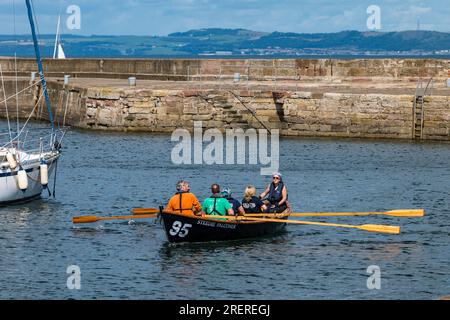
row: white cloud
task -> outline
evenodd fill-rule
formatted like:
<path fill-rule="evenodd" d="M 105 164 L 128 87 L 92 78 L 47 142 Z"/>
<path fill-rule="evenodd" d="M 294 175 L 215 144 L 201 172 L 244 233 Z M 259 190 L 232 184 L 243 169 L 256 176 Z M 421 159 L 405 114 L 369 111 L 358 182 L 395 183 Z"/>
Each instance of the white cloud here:
<path fill-rule="evenodd" d="M 419 15 L 431 12 L 432 10 L 432 8 L 430 7 L 424 7 L 414 6 L 410 6 L 408 10 L 405 13 L 405 14 L 410 15 Z"/>
<path fill-rule="evenodd" d="M 441 31 L 450 31 L 450 7 L 447 0 L 405 0 L 401 2 L 392 0 L 361 0 L 356 2 L 352 0 L 333 1 L 329 0 L 167 0 L 114 0 L 102 1 L 80 0 L 71 1 L 65 0 L 62 5 L 76 4 L 80 6 L 82 11 L 82 34 L 134 34 L 147 35 L 152 34 L 161 35 L 193 28 L 223 27 L 242 28 L 268 32 L 276 30 L 286 32 L 335 32 L 343 30 L 366 30 L 367 8 L 371 3 L 381 6 L 382 24 L 382 31 L 408 29 L 415 28 L 418 17 L 423 28 L 429 27 Z M 40 0 L 34 2 L 41 33 L 54 33 L 56 20 L 59 9 L 59 2 L 52 0 Z M 0 33 L 12 33 L 12 0 L 0 0 L 0 11 L 4 17 L 0 22 Z M 16 0 L 17 13 L 17 30 L 21 33 L 30 33 L 23 1 Z"/>

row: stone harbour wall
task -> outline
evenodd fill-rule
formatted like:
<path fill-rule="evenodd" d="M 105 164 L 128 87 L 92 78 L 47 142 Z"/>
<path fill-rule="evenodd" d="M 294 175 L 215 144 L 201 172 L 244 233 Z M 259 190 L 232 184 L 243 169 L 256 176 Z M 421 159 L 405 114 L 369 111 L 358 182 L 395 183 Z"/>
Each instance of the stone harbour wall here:
<path fill-rule="evenodd" d="M 43 63 L 45 71 L 47 77 L 61 77 L 67 74 L 73 77 L 102 78 L 120 78 L 125 79 L 131 76 L 135 76 L 141 79 L 171 80 L 214 79 L 227 75 L 232 77 L 234 73 L 241 73 L 243 77 L 249 76 L 253 79 L 259 79 L 263 77 L 285 77 L 289 78 L 308 77 L 382 77 L 397 78 L 420 77 L 433 77 L 439 81 L 448 78 L 450 69 L 450 59 L 352 59 L 348 60 L 342 59 L 115 59 L 91 58 L 89 59 L 66 59 L 62 60 L 44 59 Z M 29 76 L 31 72 L 37 71 L 36 60 L 29 58 L 19 58 L 17 62 L 17 72 L 19 76 Z M 14 58 L 0 58 L 0 63 L 3 69 L 4 75 L 14 76 L 16 71 Z"/>
<path fill-rule="evenodd" d="M 49 88 L 54 117 L 58 123 L 72 126 L 78 128 L 100 130 L 159 132 L 171 132 L 177 128 L 193 129 L 193 121 L 203 121 L 203 128 L 262 128 L 279 129 L 282 136 L 293 136 L 413 139 L 413 95 L 350 93 L 322 93 L 303 91 L 259 90 L 195 89 L 159 90 L 148 88 L 127 87 L 123 88 L 111 87 L 78 87 L 74 85 L 64 86 L 61 81 L 49 81 Z M 433 95 L 425 97 L 423 139 L 432 140 L 450 141 L 450 95 Z M 26 89 L 30 85 L 29 81 L 22 80 L 18 84 L 19 91 L 25 89 L 19 99 L 19 118 L 27 118 L 31 113 L 33 121 L 49 119 L 43 98 L 39 99 L 43 91 L 35 87 Z M 15 98 L 8 100 L 9 118 L 16 118 Z M 8 96 L 15 92 L 15 81 L 7 80 L 5 86 Z M 6 109 L 4 104 L 0 104 L 0 117 L 6 118 Z M 0 101 L 3 100 L 3 93 L 0 87 Z"/>
<path fill-rule="evenodd" d="M 412 138 L 413 120 L 412 106 L 414 97 L 407 95 L 363 94 L 328 93 L 318 96 L 308 93 L 294 93 L 286 98 L 285 104 L 286 108 L 283 134 L 287 135 L 324 136 L 370 138 L 395 138 L 408 139 Z M 425 98 L 425 113 L 423 135 L 423 139 L 450 140 L 450 97 L 429 96 Z"/>
<path fill-rule="evenodd" d="M 411 139 L 413 127 L 413 96 L 405 95 L 328 93 L 255 91 L 200 90 L 110 89 L 112 88 L 66 89 L 52 83 L 49 89 L 57 94 L 52 94 L 55 118 L 59 121 L 79 128 L 103 130 L 161 132 L 171 132 L 177 128 L 192 130 L 194 121 L 203 121 L 203 128 L 263 128 L 261 122 L 270 129 L 279 129 L 282 136 L 313 136 L 330 137 Z M 450 141 L 450 96 L 425 96 L 423 139 Z M 45 117 L 45 108 L 40 108 Z"/>

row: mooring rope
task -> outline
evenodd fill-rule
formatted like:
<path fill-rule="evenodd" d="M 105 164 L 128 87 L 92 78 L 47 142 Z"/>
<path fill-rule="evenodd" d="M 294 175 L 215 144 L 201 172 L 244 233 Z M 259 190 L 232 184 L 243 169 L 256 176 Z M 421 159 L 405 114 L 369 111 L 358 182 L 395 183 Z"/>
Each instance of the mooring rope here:
<path fill-rule="evenodd" d="M 31 118 L 31 117 L 35 111 L 35 110 L 39 103 L 43 95 L 43 93 L 42 92 L 36 103 L 28 118 L 24 124 L 24 125 L 20 131 L 14 139 L 12 139 L 6 144 L 2 146 L 5 147 L 12 141 L 19 138 L 23 132 Z"/>
<path fill-rule="evenodd" d="M 17 94 L 18 90 L 18 78 L 17 57 L 17 50 L 18 44 L 16 28 L 16 11 L 15 0 L 13 0 L 13 30 L 15 42 L 14 51 L 15 74 L 15 91 Z M 17 134 L 18 134 L 20 130 L 19 115 L 19 109 L 18 96 L 15 97 L 16 105 L 16 116 L 17 130 Z"/>
<path fill-rule="evenodd" d="M 230 93 L 245 107 L 260 124 L 268 131 L 269 135 L 271 135 L 272 134 L 270 129 L 258 118 L 256 112 L 245 104 L 243 100 L 241 100 L 239 96 L 231 90 L 226 90 Z"/>

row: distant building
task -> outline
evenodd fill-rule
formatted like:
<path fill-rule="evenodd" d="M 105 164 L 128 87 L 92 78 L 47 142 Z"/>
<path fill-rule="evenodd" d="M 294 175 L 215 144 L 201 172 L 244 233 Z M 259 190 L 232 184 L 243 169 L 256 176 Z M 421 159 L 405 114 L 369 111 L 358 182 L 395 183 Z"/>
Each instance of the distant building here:
<path fill-rule="evenodd" d="M 216 50 L 215 55 L 219 55 L 223 56 L 227 55 L 231 55 L 234 53 L 230 51 L 217 51 Z"/>

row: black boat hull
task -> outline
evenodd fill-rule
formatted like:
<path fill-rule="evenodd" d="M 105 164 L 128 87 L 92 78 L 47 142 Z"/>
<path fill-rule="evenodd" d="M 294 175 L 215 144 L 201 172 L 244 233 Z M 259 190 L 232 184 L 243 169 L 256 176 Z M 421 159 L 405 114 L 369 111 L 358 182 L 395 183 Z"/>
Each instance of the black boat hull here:
<path fill-rule="evenodd" d="M 193 216 L 189 216 L 173 213 L 169 213 L 163 212 L 161 215 L 165 231 L 169 242 L 175 243 L 186 242 L 196 242 L 219 241 L 233 240 L 253 238 L 264 236 L 273 235 L 282 231 L 285 227 L 286 223 L 270 222 L 238 221 L 233 222 L 224 220 L 219 221 Z"/>

